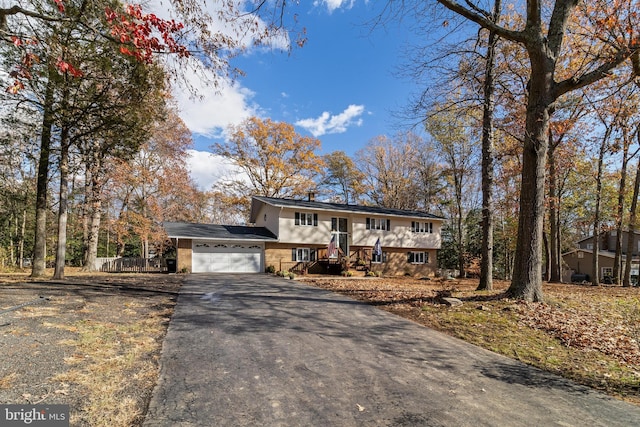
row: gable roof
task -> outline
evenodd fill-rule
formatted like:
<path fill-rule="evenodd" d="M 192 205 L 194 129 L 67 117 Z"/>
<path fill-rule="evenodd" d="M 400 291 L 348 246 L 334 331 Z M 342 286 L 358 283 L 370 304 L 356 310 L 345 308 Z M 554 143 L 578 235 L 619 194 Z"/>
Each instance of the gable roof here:
<path fill-rule="evenodd" d="M 231 240 L 276 241 L 277 237 L 267 229 L 263 227 L 236 226 L 228 225 L 205 224 L 176 222 L 164 222 L 163 226 L 170 238 L 183 238 L 198 239 L 221 240 Z"/>
<path fill-rule="evenodd" d="M 582 252 L 587 253 L 592 255 L 593 254 L 593 250 L 577 248 L 562 254 L 563 257 L 575 253 Z M 598 253 L 599 256 L 609 258 L 615 258 L 615 252 L 605 251 L 600 250 Z M 627 255 L 623 254 L 622 253 L 622 258 L 625 259 Z"/>
<path fill-rule="evenodd" d="M 250 222 L 256 222 L 257 209 L 258 203 L 265 203 L 276 207 L 295 208 L 325 211 L 355 213 L 380 215 L 421 218 L 437 220 L 444 220 L 445 218 L 424 212 L 387 208 L 376 206 L 350 205 L 346 204 L 322 202 L 281 198 L 275 198 L 259 196 L 253 196 L 252 201 Z"/>

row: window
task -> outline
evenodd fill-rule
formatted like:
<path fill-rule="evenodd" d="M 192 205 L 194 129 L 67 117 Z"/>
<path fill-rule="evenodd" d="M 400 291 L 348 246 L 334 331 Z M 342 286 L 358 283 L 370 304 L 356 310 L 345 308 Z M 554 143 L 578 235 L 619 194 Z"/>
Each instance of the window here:
<path fill-rule="evenodd" d="M 602 267 L 602 270 L 601 268 L 602 273 L 601 275 L 603 278 L 608 277 L 613 277 L 613 267 Z"/>
<path fill-rule="evenodd" d="M 432 234 L 433 232 L 433 223 L 431 222 L 422 222 L 412 221 L 412 223 L 411 228 L 412 232 L 421 233 L 428 233 Z"/>
<path fill-rule="evenodd" d="M 314 213 L 295 212 L 295 225 L 306 226 L 318 226 L 318 214 Z"/>
<path fill-rule="evenodd" d="M 374 263 L 378 264 L 381 263 L 386 263 L 387 261 L 387 252 L 382 252 L 381 254 L 377 254 L 373 253 L 371 262 Z"/>
<path fill-rule="evenodd" d="M 316 250 L 312 248 L 292 248 L 292 261 L 299 262 L 307 262 L 316 260 Z"/>
<path fill-rule="evenodd" d="M 429 262 L 429 256 L 428 252 L 408 252 L 407 258 L 407 262 L 413 264 L 424 264 Z"/>
<path fill-rule="evenodd" d="M 366 218 L 366 229 L 369 230 L 380 230 L 389 231 L 391 228 L 389 219 L 379 218 Z"/>
<path fill-rule="evenodd" d="M 589 250 L 593 250 L 593 243 L 587 243 L 586 245 L 586 249 Z"/>
<path fill-rule="evenodd" d="M 578 258 L 580 259 L 584 258 L 584 252 L 580 251 L 578 253 Z"/>

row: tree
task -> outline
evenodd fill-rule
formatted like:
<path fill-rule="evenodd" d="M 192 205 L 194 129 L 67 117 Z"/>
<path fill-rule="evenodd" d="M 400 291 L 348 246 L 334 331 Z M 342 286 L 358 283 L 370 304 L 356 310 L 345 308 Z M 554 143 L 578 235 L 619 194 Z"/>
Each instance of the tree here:
<path fill-rule="evenodd" d="M 465 276 L 464 242 L 465 242 L 464 221 L 473 199 L 473 189 L 475 174 L 473 166 L 477 161 L 477 151 L 469 134 L 470 126 L 463 112 L 456 111 L 451 105 L 442 106 L 442 111 L 432 116 L 427 119 L 426 128 L 440 150 L 440 156 L 445 165 L 443 175 L 449 184 L 449 190 L 453 203 L 452 215 L 455 221 L 455 238 L 457 245 L 458 267 L 461 277 Z"/>
<path fill-rule="evenodd" d="M 408 132 L 396 134 L 392 139 L 386 136 L 379 136 L 374 138 L 363 148 L 356 153 L 356 163 L 364 178 L 364 184 L 367 197 L 375 205 L 392 208 L 414 210 L 420 208 L 419 180 L 417 164 L 420 152 L 425 146 L 425 141 L 415 133 Z"/>
<path fill-rule="evenodd" d="M 524 24 L 517 30 L 499 25 L 489 18 L 490 14 L 472 2 L 460 3 L 454 0 L 435 0 L 440 4 L 459 15 L 495 33 L 502 38 L 519 44 L 526 49 L 530 64 L 524 143 L 518 238 L 515 257 L 514 277 L 507 293 L 513 297 L 533 301 L 542 301 L 542 241 L 544 210 L 544 187 L 545 165 L 547 155 L 549 122 L 557 101 L 563 95 L 611 76 L 611 72 L 629 59 L 640 47 L 635 26 L 637 21 L 631 17 L 639 7 L 634 0 L 629 0 L 612 3 L 607 1 L 580 3 L 576 0 L 556 0 L 552 5 L 549 13 L 543 12 L 542 1 L 528 0 L 526 4 Z M 593 41 L 601 47 L 595 55 L 588 50 L 580 68 L 562 61 L 563 47 L 571 46 L 570 42 L 585 34 L 585 28 L 595 37 L 601 37 L 605 41 Z M 563 80 L 556 81 L 556 76 Z"/>
<path fill-rule="evenodd" d="M 316 154 L 316 150 L 320 149 L 320 141 L 314 138 L 298 135 L 291 124 L 253 117 L 236 126 L 230 126 L 230 138 L 227 142 L 214 144 L 211 148 L 213 153 L 230 160 L 239 172 L 236 176 L 226 180 L 223 184 L 224 190 L 234 197 L 233 203 L 246 213 L 252 195 L 271 197 L 293 198 L 303 196 L 316 187 L 318 178 L 324 165 L 321 157 Z"/>
<path fill-rule="evenodd" d="M 127 239 L 134 239 L 140 243 L 139 256 L 149 259 L 152 249 L 162 249 L 165 237 L 161 224 L 164 221 L 178 221 L 199 222 L 202 218 L 201 194 L 189 177 L 185 159 L 192 142 L 190 132 L 174 110 L 170 109 L 164 120 L 157 120 L 150 131 L 150 137 L 131 159 L 116 159 L 110 179 L 111 185 L 111 203 L 117 211 L 113 224 L 118 245 L 117 256 L 123 256 Z"/>
<path fill-rule="evenodd" d="M 324 161 L 326 165 L 326 169 L 325 176 L 322 183 L 336 197 L 338 202 L 348 204 L 351 202 L 357 201 L 364 192 L 363 182 L 365 177 L 363 173 L 358 170 L 353 160 L 343 151 L 335 151 L 324 156 Z"/>
<path fill-rule="evenodd" d="M 488 36 L 483 87 L 482 148 L 482 170 L 481 174 L 482 190 L 482 226 L 481 269 L 478 290 L 493 290 L 493 247 L 494 243 L 493 228 L 493 189 L 494 167 L 493 121 L 494 109 L 494 74 L 495 52 L 498 38 L 495 32 L 490 30 Z M 498 24 L 501 12 L 501 0 L 494 0 L 494 9 L 491 18 L 495 24 Z"/>

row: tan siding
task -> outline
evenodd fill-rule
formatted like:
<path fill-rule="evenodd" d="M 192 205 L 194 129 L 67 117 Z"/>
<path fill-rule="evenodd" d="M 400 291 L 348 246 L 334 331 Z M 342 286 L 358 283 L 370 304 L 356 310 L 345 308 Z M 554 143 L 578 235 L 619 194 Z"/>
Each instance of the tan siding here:
<path fill-rule="evenodd" d="M 563 255 L 563 260 L 567 267 L 575 272 L 575 273 L 586 274 L 592 277 L 592 268 L 593 256 L 591 253 L 587 252 L 576 251 L 568 254 Z M 600 272 L 602 276 L 602 268 L 613 268 L 614 264 L 614 258 L 601 255 L 598 260 Z M 583 258 L 579 258 L 579 254 L 583 254 Z"/>
<path fill-rule="evenodd" d="M 177 256 L 177 272 L 179 272 L 186 268 L 190 273 L 192 269 L 192 239 L 178 239 Z"/>

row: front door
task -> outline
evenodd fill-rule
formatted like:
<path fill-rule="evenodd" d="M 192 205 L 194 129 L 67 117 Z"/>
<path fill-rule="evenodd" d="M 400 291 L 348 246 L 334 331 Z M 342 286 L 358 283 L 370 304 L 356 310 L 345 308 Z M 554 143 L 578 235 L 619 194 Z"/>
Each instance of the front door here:
<path fill-rule="evenodd" d="M 331 221 L 331 228 L 332 234 L 336 234 L 336 240 L 341 251 L 344 256 L 349 256 L 348 231 L 348 218 L 337 218 L 333 217 Z"/>

